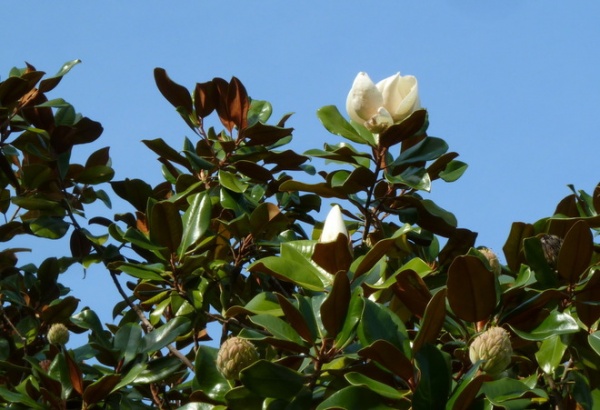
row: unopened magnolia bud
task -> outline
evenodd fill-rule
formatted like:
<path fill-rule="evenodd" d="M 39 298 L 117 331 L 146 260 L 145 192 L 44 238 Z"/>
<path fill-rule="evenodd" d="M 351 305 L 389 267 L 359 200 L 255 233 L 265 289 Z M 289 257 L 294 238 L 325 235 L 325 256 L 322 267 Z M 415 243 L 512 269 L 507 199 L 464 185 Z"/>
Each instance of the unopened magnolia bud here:
<path fill-rule="evenodd" d="M 69 331 L 65 325 L 61 323 L 54 323 L 50 328 L 47 334 L 47 338 L 50 344 L 59 345 L 65 345 L 69 340 Z"/>
<path fill-rule="evenodd" d="M 556 269 L 557 261 L 559 252 L 563 242 L 563 239 L 555 235 L 546 234 L 540 237 L 540 240 L 544 254 L 546 260 L 550 266 L 554 269 Z"/>
<path fill-rule="evenodd" d="M 512 348 L 508 332 L 500 327 L 491 327 L 472 341 L 469 350 L 469 355 L 470 359 L 473 364 L 483 359 L 480 369 L 491 375 L 497 375 L 506 369 L 510 365 L 512 353 Z"/>
<path fill-rule="evenodd" d="M 324 224 L 322 233 L 319 242 L 324 243 L 335 242 L 340 234 L 345 235 L 347 239 L 349 237 L 348 232 L 343 220 L 341 209 L 338 205 L 334 205 L 328 214 Z"/>
<path fill-rule="evenodd" d="M 247 340 L 239 337 L 232 337 L 225 341 L 221 346 L 217 356 L 216 365 L 220 373 L 228 380 L 238 380 L 240 372 L 245 368 L 249 366 L 258 360 L 259 356 L 253 344 Z"/>
<path fill-rule="evenodd" d="M 497 276 L 499 276 L 501 272 L 501 266 L 497 256 L 492 250 L 486 247 L 481 247 L 477 249 L 477 250 L 486 257 L 487 260 L 493 273 Z"/>

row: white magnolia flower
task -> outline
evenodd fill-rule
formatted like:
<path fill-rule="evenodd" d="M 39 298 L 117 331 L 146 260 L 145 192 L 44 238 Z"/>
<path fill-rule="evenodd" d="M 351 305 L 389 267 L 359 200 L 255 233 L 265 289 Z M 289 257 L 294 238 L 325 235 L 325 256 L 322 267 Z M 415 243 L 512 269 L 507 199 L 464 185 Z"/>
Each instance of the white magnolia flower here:
<path fill-rule="evenodd" d="M 346 108 L 350 118 L 356 122 L 364 125 L 373 132 L 380 132 L 392 124 L 400 122 L 421 107 L 418 92 L 418 86 L 416 78 L 410 75 L 402 76 L 398 73 L 374 84 L 366 72 L 360 72 L 355 79 L 347 98 Z"/>
<path fill-rule="evenodd" d="M 339 234 L 344 234 L 347 238 L 349 237 L 348 232 L 345 225 L 342 216 L 341 209 L 338 205 L 334 205 L 330 211 L 325 221 L 322 233 L 319 242 L 324 243 L 335 242 Z"/>

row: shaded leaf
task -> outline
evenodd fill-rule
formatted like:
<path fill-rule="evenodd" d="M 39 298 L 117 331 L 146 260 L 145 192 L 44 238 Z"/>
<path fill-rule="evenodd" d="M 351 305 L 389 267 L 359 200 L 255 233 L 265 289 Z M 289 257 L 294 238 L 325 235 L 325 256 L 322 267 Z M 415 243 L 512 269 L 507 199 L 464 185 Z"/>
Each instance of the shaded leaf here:
<path fill-rule="evenodd" d="M 382 397 L 367 387 L 359 386 L 348 386 L 336 392 L 319 404 L 316 408 L 316 410 L 334 409 L 359 409 L 382 410 L 389 410 L 390 408 L 384 401 Z"/>
<path fill-rule="evenodd" d="M 304 384 L 304 377 L 299 373 L 281 365 L 264 360 L 259 360 L 252 365 L 245 369 L 240 374 L 240 379 L 244 386 L 259 396 L 283 399 L 288 399 L 294 396 L 300 391 Z"/>
<path fill-rule="evenodd" d="M 421 322 L 421 326 L 413 343 L 412 350 L 415 356 L 423 345 L 429 343 L 434 345 L 438 337 L 443 326 L 446 315 L 446 307 L 445 303 L 446 299 L 446 289 L 442 289 L 433 296 L 427 305 Z"/>
<path fill-rule="evenodd" d="M 519 330 L 511 326 L 511 329 L 521 338 L 525 340 L 536 341 L 541 341 L 547 339 L 556 335 L 569 334 L 575 333 L 579 331 L 579 326 L 573 317 L 567 313 L 553 310 L 543 322 L 534 329 L 528 332 Z"/>
<path fill-rule="evenodd" d="M 448 292 L 448 301 L 451 308 L 458 317 L 466 321 L 473 322 L 477 322 L 489 318 L 495 308 L 497 303 L 496 298 L 495 275 L 487 269 L 483 262 L 478 257 L 468 255 L 457 257 L 449 267 L 447 284 Z"/>
<path fill-rule="evenodd" d="M 567 233 L 561 246 L 558 257 L 557 267 L 558 273 L 572 284 L 577 283 L 589 266 L 593 252 L 593 238 L 589 227 L 584 221 L 577 221 Z"/>
<path fill-rule="evenodd" d="M 335 338 L 343 325 L 348 311 L 351 294 L 350 283 L 346 273 L 342 271 L 335 275 L 331 291 L 324 301 L 321 307 L 321 318 L 323 325 L 327 332 L 327 337 Z"/>
<path fill-rule="evenodd" d="M 171 80 L 163 68 L 154 68 L 154 76 L 157 87 L 163 96 L 176 108 L 183 108 L 188 113 L 192 113 L 192 99 L 187 89 Z"/>

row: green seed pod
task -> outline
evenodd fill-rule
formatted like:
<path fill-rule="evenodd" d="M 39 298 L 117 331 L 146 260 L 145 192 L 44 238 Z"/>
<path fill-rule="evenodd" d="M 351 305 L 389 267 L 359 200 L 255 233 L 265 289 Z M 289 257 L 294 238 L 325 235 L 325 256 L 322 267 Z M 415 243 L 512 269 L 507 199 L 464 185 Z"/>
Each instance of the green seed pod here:
<path fill-rule="evenodd" d="M 239 380 L 239 373 L 245 368 L 249 366 L 258 360 L 259 356 L 253 344 L 247 340 L 239 337 L 232 337 L 225 341 L 221 346 L 217 356 L 216 365 L 221 374 L 228 380 Z"/>
<path fill-rule="evenodd" d="M 480 369 L 491 375 L 497 375 L 506 369 L 511 364 L 512 348 L 508 332 L 500 327 L 491 327 L 474 339 L 469 348 L 469 355 L 470 359 L 473 364 L 481 360 L 485 361 L 481 365 Z"/>
<path fill-rule="evenodd" d="M 64 324 L 60 323 L 54 323 L 50 328 L 47 334 L 47 338 L 50 344 L 59 345 L 66 345 L 69 340 L 69 330 Z"/>

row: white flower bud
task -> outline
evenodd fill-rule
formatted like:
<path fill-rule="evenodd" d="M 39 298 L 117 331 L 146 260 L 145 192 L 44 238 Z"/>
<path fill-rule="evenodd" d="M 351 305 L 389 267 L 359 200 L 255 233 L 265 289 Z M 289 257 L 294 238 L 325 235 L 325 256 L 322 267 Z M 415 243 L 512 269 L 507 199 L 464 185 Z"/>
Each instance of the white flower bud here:
<path fill-rule="evenodd" d="M 338 205 L 334 205 L 329 212 L 324 224 L 323 230 L 320 237 L 319 242 L 324 243 L 335 242 L 337 239 L 339 234 L 344 234 L 348 239 L 349 235 L 345 225 L 342 216 L 341 209 Z"/>

